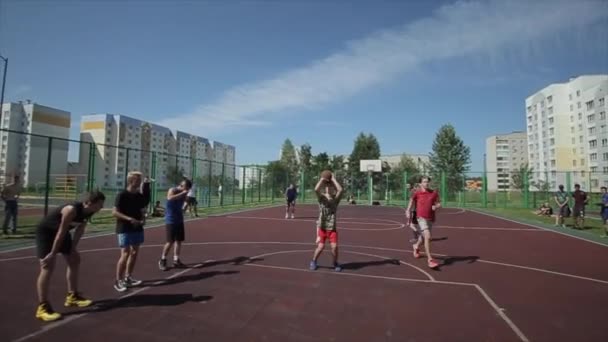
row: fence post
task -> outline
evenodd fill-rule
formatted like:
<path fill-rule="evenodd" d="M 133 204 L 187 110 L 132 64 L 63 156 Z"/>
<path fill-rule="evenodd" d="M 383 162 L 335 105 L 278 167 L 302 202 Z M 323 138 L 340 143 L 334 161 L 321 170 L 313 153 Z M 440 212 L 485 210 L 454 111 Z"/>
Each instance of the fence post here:
<path fill-rule="evenodd" d="M 211 207 L 211 195 L 213 190 L 212 179 L 212 161 L 209 161 L 209 167 L 208 182 L 209 186 L 208 197 L 208 207 Z"/>
<path fill-rule="evenodd" d="M 523 179 L 523 194 L 524 208 L 530 208 L 529 201 L 529 176 L 530 176 L 527 170 L 525 171 L 525 175 Z"/>
<path fill-rule="evenodd" d="M 403 174 L 403 182 L 402 180 L 403 188 L 403 199 L 405 203 L 406 207 L 408 203 L 408 182 L 407 171 L 404 171 Z"/>
<path fill-rule="evenodd" d="M 235 200 L 236 190 L 236 165 L 232 165 L 233 172 L 232 173 L 232 178 L 231 182 L 232 190 L 232 205 L 234 205 L 236 204 Z"/>
<path fill-rule="evenodd" d="M 261 169 L 258 169 L 258 199 L 258 203 L 261 202 L 261 179 L 262 181 Z"/>
<path fill-rule="evenodd" d="M 446 175 L 444 171 L 441 171 L 441 185 L 440 189 L 441 195 L 441 199 L 442 205 L 447 205 L 447 182 Z"/>
<path fill-rule="evenodd" d="M 125 169 L 124 174 L 124 184 L 125 188 L 127 185 L 127 181 L 129 169 L 128 167 L 129 163 L 129 153 L 130 149 L 126 147 Z"/>
<path fill-rule="evenodd" d="M 482 204 L 484 208 L 487 208 L 488 206 L 488 187 L 487 172 L 484 171 L 482 179 Z"/>
<path fill-rule="evenodd" d="M 241 183 L 242 189 L 242 194 L 241 192 L 242 198 L 242 203 L 244 206 L 246 199 L 247 184 L 246 179 L 246 166 L 243 166 L 242 177 L 242 185 Z"/>
<path fill-rule="evenodd" d="M 566 192 L 571 194 L 572 190 L 571 185 L 572 187 L 571 180 L 571 173 L 572 172 L 568 171 L 566 173 Z"/>
<path fill-rule="evenodd" d="M 89 143 L 89 158 L 88 162 L 87 179 L 88 180 L 87 185 L 87 191 L 92 191 L 94 186 L 94 172 L 95 174 L 94 168 L 95 150 L 95 146 L 93 143 Z"/>
<path fill-rule="evenodd" d="M 158 196 L 157 192 L 158 190 L 157 186 L 158 180 L 156 179 L 157 175 L 157 156 L 156 152 L 152 152 L 151 168 L 151 172 L 150 178 L 153 180 L 151 186 L 151 193 L 152 191 L 151 202 L 152 206 L 149 207 L 153 208 L 157 200 Z"/>
<path fill-rule="evenodd" d="M 44 215 L 46 216 L 48 213 L 49 196 L 50 192 L 50 176 L 51 168 L 52 154 L 52 150 L 53 138 L 49 137 L 48 145 L 47 150 L 46 181 L 46 185 L 44 203 Z"/>
<path fill-rule="evenodd" d="M 225 184 L 224 180 L 225 174 L 225 164 L 226 163 L 222 162 L 222 170 L 220 183 L 222 184 L 222 189 L 220 193 L 220 206 L 223 206 L 224 198 L 223 193 L 224 195 L 224 190 Z"/>

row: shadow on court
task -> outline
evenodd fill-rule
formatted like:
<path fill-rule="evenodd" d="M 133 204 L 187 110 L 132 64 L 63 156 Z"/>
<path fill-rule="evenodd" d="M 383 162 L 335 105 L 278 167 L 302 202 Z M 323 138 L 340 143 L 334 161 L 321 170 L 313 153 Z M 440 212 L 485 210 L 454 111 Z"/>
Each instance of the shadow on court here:
<path fill-rule="evenodd" d="M 165 306 L 175 306 L 184 304 L 188 302 L 207 302 L 212 300 L 213 296 L 194 296 L 191 294 L 139 294 L 120 299 L 109 299 L 97 301 L 91 307 L 76 311 L 64 313 L 64 316 L 77 315 L 87 313 L 95 313 L 107 311 L 119 308 L 140 307 Z"/>
<path fill-rule="evenodd" d="M 399 266 L 400 264 L 399 260 L 395 259 L 387 259 L 383 260 L 366 261 L 358 262 L 353 262 L 341 264 L 343 270 L 358 270 L 366 267 L 370 267 L 386 265 L 394 265 Z"/>

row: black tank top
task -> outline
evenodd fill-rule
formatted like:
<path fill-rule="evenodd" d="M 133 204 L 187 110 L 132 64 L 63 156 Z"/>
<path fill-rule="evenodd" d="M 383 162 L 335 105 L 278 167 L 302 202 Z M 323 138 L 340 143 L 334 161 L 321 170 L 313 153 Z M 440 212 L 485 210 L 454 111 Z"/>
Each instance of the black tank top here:
<path fill-rule="evenodd" d="M 47 215 L 39 224 L 38 229 L 48 231 L 55 231 L 59 230 L 62 218 L 62 214 L 61 211 L 67 206 L 73 206 L 76 211 L 76 215 L 70 224 L 69 229 L 70 231 L 83 223 L 93 215 L 85 215 L 84 211 L 84 207 L 82 202 L 75 202 L 73 203 L 65 204 L 61 206 L 56 208 Z"/>

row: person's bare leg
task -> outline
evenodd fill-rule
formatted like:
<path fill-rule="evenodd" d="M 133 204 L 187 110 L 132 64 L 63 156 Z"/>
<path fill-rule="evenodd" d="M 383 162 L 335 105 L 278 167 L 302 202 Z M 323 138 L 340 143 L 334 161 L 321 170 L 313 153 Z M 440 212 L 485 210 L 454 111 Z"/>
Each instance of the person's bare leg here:
<path fill-rule="evenodd" d="M 40 266 L 40 272 L 37 281 L 37 291 L 39 303 L 48 302 L 48 296 L 50 281 L 52 275 L 55 267 L 55 262 L 44 267 Z"/>
<path fill-rule="evenodd" d="M 80 255 L 76 253 L 72 253 L 66 256 L 66 261 L 68 266 L 67 268 L 66 275 L 68 288 L 68 292 L 74 293 L 78 292 L 78 284 L 79 268 L 81 260 L 80 259 Z"/>
<path fill-rule="evenodd" d="M 333 258 L 333 264 L 336 265 L 338 264 L 338 247 L 336 243 L 331 243 L 330 246 L 331 246 L 331 250 Z"/>
<path fill-rule="evenodd" d="M 126 274 L 127 276 L 131 276 L 133 273 L 136 262 L 137 261 L 139 246 L 131 246 L 131 250 L 127 261 Z"/>
<path fill-rule="evenodd" d="M 166 242 L 163 248 L 162 252 L 161 259 L 166 259 L 167 256 L 170 251 L 173 244 L 172 242 Z"/>
<path fill-rule="evenodd" d="M 427 258 L 429 261 L 433 260 L 431 252 L 431 234 L 430 229 L 425 229 L 422 233 L 422 234 L 424 238 L 424 245 L 425 251 Z"/>
<path fill-rule="evenodd" d="M 120 257 L 117 263 L 116 272 L 116 280 L 123 280 L 125 276 L 125 271 L 127 263 L 129 256 L 130 247 L 124 247 L 126 248 L 121 248 L 121 252 Z"/>
<path fill-rule="evenodd" d="M 313 261 L 317 261 L 321 253 L 325 247 L 325 243 L 324 242 L 320 242 L 319 241 L 318 246 L 314 253 L 313 257 Z"/>

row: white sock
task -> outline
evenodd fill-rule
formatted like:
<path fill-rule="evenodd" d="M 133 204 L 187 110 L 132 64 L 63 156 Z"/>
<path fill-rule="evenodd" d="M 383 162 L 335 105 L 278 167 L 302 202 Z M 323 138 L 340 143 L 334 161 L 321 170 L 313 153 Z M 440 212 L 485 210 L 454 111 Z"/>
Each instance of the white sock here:
<path fill-rule="evenodd" d="M 178 261 L 179 260 L 179 256 L 174 255 L 173 259 L 174 261 Z"/>

